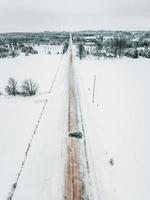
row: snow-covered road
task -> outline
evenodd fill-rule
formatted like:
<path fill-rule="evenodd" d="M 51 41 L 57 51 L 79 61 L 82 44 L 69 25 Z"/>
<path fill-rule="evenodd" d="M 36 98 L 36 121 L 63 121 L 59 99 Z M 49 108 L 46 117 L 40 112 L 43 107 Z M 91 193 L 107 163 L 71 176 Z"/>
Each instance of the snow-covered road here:
<path fill-rule="evenodd" d="M 86 150 L 86 139 L 84 133 L 84 126 L 82 118 L 82 110 L 80 104 L 80 96 L 78 88 L 78 84 L 76 75 L 75 70 L 76 67 L 74 62 L 76 58 L 75 56 L 76 54 L 76 50 L 72 45 L 72 40 L 70 40 L 70 47 L 69 51 L 70 53 L 68 73 L 68 84 L 69 88 L 68 93 L 69 93 L 68 98 L 68 130 L 66 148 L 66 157 L 65 170 L 65 174 L 64 185 L 65 183 L 64 198 L 66 200 L 71 200 L 90 199 L 94 199 L 92 194 L 91 193 L 91 186 L 90 175 L 88 165 L 88 158 Z"/>

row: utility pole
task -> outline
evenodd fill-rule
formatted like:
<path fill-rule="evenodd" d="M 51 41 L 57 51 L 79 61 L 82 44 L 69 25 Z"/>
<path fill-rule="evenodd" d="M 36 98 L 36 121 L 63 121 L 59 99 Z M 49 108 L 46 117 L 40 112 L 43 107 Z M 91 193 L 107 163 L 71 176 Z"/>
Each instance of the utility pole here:
<path fill-rule="evenodd" d="M 94 75 L 94 79 L 93 90 L 92 103 L 96 102 L 95 101 L 95 92 L 96 80 L 96 75 Z"/>

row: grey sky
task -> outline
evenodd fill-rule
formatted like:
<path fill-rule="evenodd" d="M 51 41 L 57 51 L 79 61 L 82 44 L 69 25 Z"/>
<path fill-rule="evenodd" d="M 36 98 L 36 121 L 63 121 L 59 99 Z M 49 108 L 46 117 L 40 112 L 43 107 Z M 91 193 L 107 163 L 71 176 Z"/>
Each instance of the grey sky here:
<path fill-rule="evenodd" d="M 73 30 L 90 29 L 94 29 L 133 30 L 150 30 L 150 0 L 0 0 L 0 32 L 19 31 L 33 31 L 56 30 Z"/>

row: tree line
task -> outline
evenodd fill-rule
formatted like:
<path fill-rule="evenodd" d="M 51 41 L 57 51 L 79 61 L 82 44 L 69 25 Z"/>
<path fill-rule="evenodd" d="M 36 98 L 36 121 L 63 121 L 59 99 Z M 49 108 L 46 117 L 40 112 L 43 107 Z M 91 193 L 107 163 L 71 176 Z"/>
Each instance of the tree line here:
<path fill-rule="evenodd" d="M 86 43 L 83 39 L 83 41 L 81 40 L 78 42 L 76 44 L 78 51 L 77 56 L 81 59 L 90 54 L 91 55 L 95 56 L 99 59 L 101 57 L 107 58 L 108 57 L 114 57 L 114 58 L 118 57 L 122 57 L 124 56 L 133 58 L 137 58 L 140 56 L 148 58 L 150 58 L 150 51 L 149 46 L 150 48 L 150 42 L 143 42 L 138 43 L 136 42 L 132 43 L 125 38 L 123 37 L 116 37 L 106 40 L 105 41 L 103 37 L 99 37 L 91 40 L 93 41 L 91 42 Z"/>

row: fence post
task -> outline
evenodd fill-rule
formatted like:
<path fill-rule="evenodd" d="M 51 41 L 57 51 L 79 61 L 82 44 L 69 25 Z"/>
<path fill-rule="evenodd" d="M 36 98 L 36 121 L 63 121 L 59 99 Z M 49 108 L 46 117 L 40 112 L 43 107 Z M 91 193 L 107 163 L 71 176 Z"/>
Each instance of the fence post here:
<path fill-rule="evenodd" d="M 92 103 L 96 102 L 95 101 L 95 92 L 96 80 L 96 75 L 94 75 L 94 81 L 93 88 L 93 92 Z"/>

